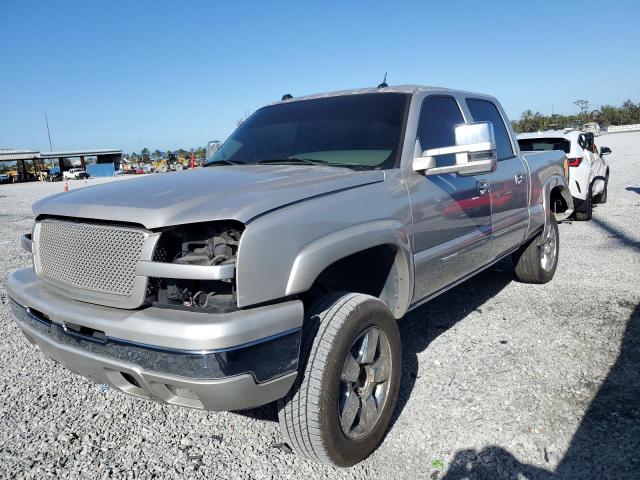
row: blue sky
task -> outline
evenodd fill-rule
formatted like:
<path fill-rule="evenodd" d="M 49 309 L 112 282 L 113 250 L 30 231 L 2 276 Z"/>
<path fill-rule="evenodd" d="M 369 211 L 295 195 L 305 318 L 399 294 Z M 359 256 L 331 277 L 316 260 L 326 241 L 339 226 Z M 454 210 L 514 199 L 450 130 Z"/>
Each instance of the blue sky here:
<path fill-rule="evenodd" d="M 233 131 L 237 119 L 289 92 L 295 95 L 378 84 L 387 70 L 389 84 L 418 83 L 489 93 L 499 98 L 513 119 L 527 108 L 547 112 L 575 113 L 574 99 L 588 98 L 594 107 L 607 103 L 618 104 L 628 98 L 640 102 L 640 1 L 466 2 L 462 1 L 378 2 L 316 1 L 264 2 L 62 1 L 0 0 L 0 147 L 49 150 L 43 111 L 48 113 L 55 150 L 83 148 L 172 149 L 202 145 L 209 139 L 224 139 Z"/>

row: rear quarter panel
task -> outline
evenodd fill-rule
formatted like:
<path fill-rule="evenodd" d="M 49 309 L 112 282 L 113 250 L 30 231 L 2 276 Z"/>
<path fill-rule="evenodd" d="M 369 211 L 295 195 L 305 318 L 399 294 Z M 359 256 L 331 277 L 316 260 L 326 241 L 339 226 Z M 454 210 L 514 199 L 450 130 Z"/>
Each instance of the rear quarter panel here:
<path fill-rule="evenodd" d="M 530 224 L 528 233 L 529 237 L 545 224 L 547 216 L 552 211 L 549 202 L 551 191 L 558 186 L 563 190 L 563 197 L 572 211 L 573 204 L 565 177 L 564 164 L 566 156 L 564 152 L 558 151 L 545 151 L 543 152 L 533 152 L 521 153 L 529 168 L 530 186 L 529 208 L 530 214 Z"/>

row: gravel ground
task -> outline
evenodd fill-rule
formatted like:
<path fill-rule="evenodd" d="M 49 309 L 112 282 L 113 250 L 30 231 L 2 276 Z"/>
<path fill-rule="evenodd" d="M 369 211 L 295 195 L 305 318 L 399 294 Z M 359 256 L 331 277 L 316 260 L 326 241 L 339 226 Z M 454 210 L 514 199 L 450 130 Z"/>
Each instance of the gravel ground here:
<path fill-rule="evenodd" d="M 609 202 L 596 208 L 592 222 L 561 224 L 561 259 L 553 283 L 537 286 L 513 283 L 508 263 L 502 263 L 408 315 L 401 323 L 404 351 L 403 383 L 395 420 L 381 448 L 366 461 L 350 469 L 339 470 L 318 465 L 291 454 L 283 443 L 273 408 L 267 407 L 247 413 L 210 413 L 165 406 L 130 397 L 67 372 L 32 348 L 13 324 L 2 287 L 0 315 L 0 476 L 18 478 L 62 477 L 67 478 L 337 478 L 579 478 L 640 478 L 640 168 L 640 132 L 598 137 L 598 144 L 612 147 Z M 0 284 L 11 271 L 31 263 L 16 239 L 32 225 L 31 202 L 62 189 L 61 183 L 0 186 Z M 84 182 L 71 182 L 71 188 L 84 188 Z"/>

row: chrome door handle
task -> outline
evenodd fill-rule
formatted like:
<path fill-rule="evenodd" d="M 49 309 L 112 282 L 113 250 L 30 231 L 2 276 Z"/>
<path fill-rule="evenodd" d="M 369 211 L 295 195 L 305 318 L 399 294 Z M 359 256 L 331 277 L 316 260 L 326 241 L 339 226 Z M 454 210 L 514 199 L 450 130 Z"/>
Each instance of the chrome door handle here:
<path fill-rule="evenodd" d="M 515 176 L 515 181 L 516 185 L 523 185 L 525 182 L 526 178 L 526 174 L 524 173 L 516 173 Z"/>
<path fill-rule="evenodd" d="M 478 193 L 481 195 L 486 195 L 489 191 L 489 182 L 485 180 L 481 180 L 477 182 Z"/>

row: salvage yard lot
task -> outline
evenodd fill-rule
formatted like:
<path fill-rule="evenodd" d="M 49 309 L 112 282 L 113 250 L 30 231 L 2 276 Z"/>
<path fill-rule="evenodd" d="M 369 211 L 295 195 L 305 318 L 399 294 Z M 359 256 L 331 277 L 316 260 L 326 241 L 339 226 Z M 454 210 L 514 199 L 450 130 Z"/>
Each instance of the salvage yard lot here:
<path fill-rule="evenodd" d="M 608 203 L 595 208 L 593 221 L 560 224 L 560 260 L 554 281 L 542 286 L 514 283 L 507 260 L 410 313 L 400 324 L 404 350 L 402 386 L 395 419 L 381 448 L 363 463 L 345 471 L 319 465 L 287 452 L 271 406 L 245 413 L 210 413 L 165 406 L 130 397 L 72 374 L 45 358 L 23 337 L 12 321 L 4 288 L 0 292 L 0 478 L 62 477 L 77 478 L 125 477 L 262 478 L 433 478 L 482 478 L 639 478 L 640 472 L 640 196 L 640 132 L 600 136 L 595 143 L 612 148 Z M 62 190 L 62 183 L 0 185 L 0 285 L 11 271 L 28 266 L 31 260 L 19 247 L 19 235 L 29 230 L 33 220 L 30 207 L 34 201 Z M 71 181 L 70 189 L 86 187 L 84 181 Z M 89 185 L 114 179 L 90 179 Z"/>

